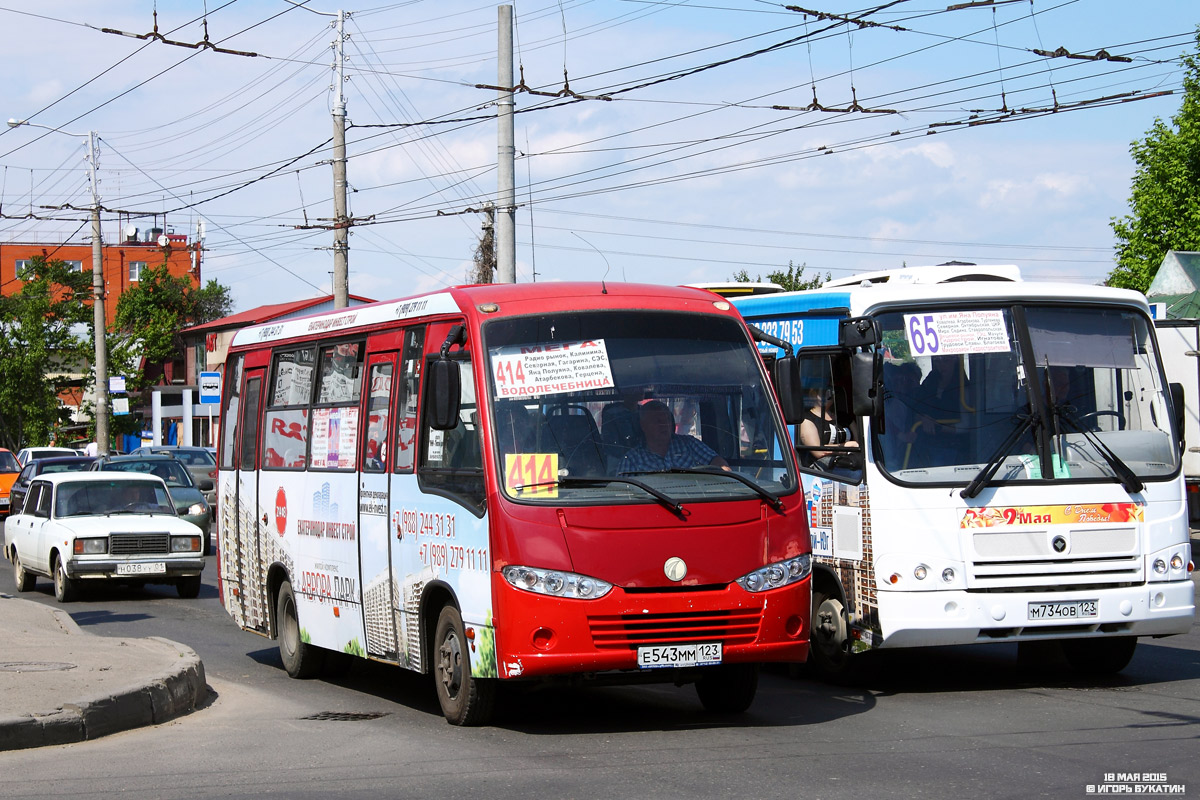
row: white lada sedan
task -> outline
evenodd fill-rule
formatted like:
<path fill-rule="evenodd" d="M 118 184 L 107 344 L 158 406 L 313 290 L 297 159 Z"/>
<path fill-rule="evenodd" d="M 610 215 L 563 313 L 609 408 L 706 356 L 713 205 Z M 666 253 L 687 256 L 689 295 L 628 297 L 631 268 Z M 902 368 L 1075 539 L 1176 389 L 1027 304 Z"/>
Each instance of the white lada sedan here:
<path fill-rule="evenodd" d="M 70 602 L 89 581 L 105 579 L 132 583 L 174 583 L 181 598 L 197 597 L 204 565 L 202 532 L 195 525 L 178 517 L 164 481 L 154 475 L 104 471 L 45 474 L 31 482 L 22 509 L 15 509 L 5 524 L 5 556 L 12 562 L 17 589 L 23 592 L 33 590 L 38 575 L 53 579 L 57 601 Z"/>

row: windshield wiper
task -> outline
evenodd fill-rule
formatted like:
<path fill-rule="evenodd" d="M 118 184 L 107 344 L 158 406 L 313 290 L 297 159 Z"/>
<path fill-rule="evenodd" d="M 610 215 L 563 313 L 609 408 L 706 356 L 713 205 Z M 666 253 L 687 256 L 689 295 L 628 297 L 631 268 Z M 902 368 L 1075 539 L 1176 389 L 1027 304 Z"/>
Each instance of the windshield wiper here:
<path fill-rule="evenodd" d="M 716 467 L 707 468 L 699 467 L 697 468 L 670 468 L 665 472 L 679 474 L 699 474 L 712 475 L 734 479 L 742 483 L 751 489 L 771 506 L 777 513 L 784 514 L 784 504 L 780 498 L 741 474 Z"/>
<path fill-rule="evenodd" d="M 1050 410 L 1056 419 L 1061 419 L 1074 429 L 1085 437 L 1102 456 L 1112 469 L 1125 491 L 1131 494 L 1141 491 L 1144 487 L 1143 483 L 1126 463 L 1118 456 L 1092 431 L 1082 426 L 1079 421 L 1066 411 L 1066 406 L 1059 405 Z"/>
<path fill-rule="evenodd" d="M 525 489 L 531 489 L 548 486 L 572 486 L 603 485 L 611 483 L 623 483 L 636 486 L 652 496 L 662 505 L 682 520 L 686 519 L 687 513 L 682 504 L 660 491 L 642 481 L 633 478 L 623 477 L 568 477 L 560 477 L 556 480 L 523 485 L 515 487 L 518 491 Z"/>
<path fill-rule="evenodd" d="M 1009 435 L 994 452 L 982 469 L 960 493 L 961 498 L 968 499 L 974 498 L 989 482 L 1025 432 L 1035 425 L 1035 417 L 1031 414 L 1020 415 L 1021 422 Z"/>

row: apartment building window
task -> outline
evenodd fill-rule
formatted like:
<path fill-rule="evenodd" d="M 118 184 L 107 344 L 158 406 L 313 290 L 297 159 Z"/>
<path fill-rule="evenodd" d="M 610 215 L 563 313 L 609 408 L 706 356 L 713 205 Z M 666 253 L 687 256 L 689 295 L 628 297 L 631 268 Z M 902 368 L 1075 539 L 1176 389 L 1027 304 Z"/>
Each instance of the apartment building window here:
<path fill-rule="evenodd" d="M 64 260 L 64 264 L 68 267 L 69 271 L 74 272 L 83 272 L 83 262 L 79 260 Z"/>
<path fill-rule="evenodd" d="M 146 262 L 131 261 L 129 264 L 128 278 L 130 282 L 138 282 L 140 278 L 140 274 L 146 267 Z"/>
<path fill-rule="evenodd" d="M 32 261 L 28 259 L 15 259 L 15 269 L 14 274 L 19 279 L 24 279 L 32 268 Z"/>

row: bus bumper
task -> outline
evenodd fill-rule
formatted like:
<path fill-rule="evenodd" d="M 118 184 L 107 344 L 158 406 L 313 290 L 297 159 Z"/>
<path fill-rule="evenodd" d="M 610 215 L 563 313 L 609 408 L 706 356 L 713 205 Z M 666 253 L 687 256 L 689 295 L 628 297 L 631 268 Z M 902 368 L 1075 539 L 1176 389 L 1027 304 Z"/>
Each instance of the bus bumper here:
<path fill-rule="evenodd" d="M 638 646 L 722 642 L 722 663 L 804 662 L 808 653 L 811 590 L 810 577 L 783 588 L 754 594 L 733 583 L 722 589 L 696 592 L 628 593 L 618 587 L 599 600 L 560 599 L 518 590 L 499 580 L 496 586 L 497 618 L 507 621 L 496 629 L 498 671 L 501 678 L 535 677 L 633 670 L 643 680 L 657 673 L 665 681 L 672 680 L 673 669 L 638 669 Z"/>
<path fill-rule="evenodd" d="M 908 647 L 1112 635 L 1157 636 L 1187 633 L 1195 617 L 1194 582 L 1188 580 L 1159 582 L 1129 587 L 1056 592 L 1053 596 L 1037 592 L 990 593 L 960 591 L 880 592 L 880 621 L 884 638 L 872 644 L 881 647 Z M 1030 605 L 1049 601 L 1097 601 L 1097 616 L 1084 618 L 1030 619 Z"/>

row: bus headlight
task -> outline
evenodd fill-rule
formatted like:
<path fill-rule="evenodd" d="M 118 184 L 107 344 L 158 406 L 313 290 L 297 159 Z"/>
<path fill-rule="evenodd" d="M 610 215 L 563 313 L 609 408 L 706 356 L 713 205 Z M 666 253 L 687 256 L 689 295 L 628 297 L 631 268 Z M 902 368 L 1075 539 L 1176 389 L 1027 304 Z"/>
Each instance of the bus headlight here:
<path fill-rule="evenodd" d="M 548 570 L 522 566 L 507 566 L 502 569 L 502 575 L 509 584 L 516 588 L 544 595 L 580 599 L 595 599 L 605 596 L 612 588 L 612 584 L 596 578 L 558 570 Z"/>
<path fill-rule="evenodd" d="M 753 593 L 774 589 L 794 583 L 808 577 L 811 571 L 811 556 L 806 554 L 801 556 L 772 564 L 754 571 L 736 580 L 736 583 L 746 590 Z"/>

